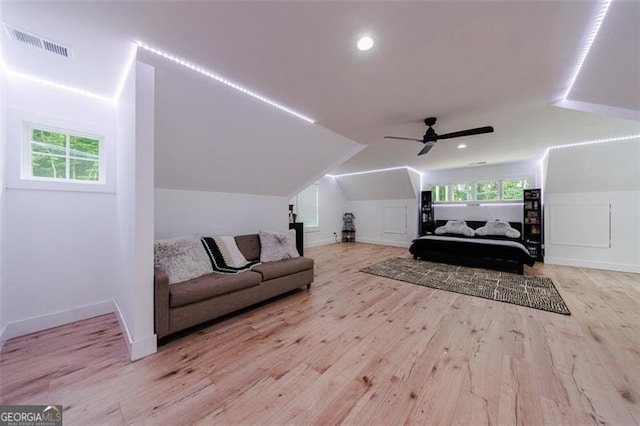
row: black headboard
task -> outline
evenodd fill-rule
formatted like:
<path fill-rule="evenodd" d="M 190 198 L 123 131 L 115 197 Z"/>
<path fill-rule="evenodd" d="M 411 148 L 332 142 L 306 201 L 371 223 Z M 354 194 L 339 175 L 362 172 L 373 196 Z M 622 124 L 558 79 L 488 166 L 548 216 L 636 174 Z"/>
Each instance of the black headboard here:
<path fill-rule="evenodd" d="M 466 225 L 475 230 L 485 225 L 487 221 L 472 221 L 466 220 Z M 522 233 L 523 229 L 522 222 L 509 222 L 512 228 L 517 230 Z M 444 226 L 448 220 L 436 220 L 436 227 Z"/>

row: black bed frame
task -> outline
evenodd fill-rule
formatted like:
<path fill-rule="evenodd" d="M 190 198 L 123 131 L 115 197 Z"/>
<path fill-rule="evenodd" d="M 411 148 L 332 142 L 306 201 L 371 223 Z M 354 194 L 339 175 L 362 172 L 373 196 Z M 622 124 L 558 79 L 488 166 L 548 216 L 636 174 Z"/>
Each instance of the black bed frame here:
<path fill-rule="evenodd" d="M 448 263 L 458 264 L 477 267 L 502 270 L 516 270 L 518 274 L 524 274 L 524 267 L 523 263 L 517 261 L 498 258 L 486 257 L 473 257 L 463 256 L 453 253 L 434 251 L 420 251 L 414 252 L 412 251 L 414 259 L 421 258 Z M 466 221 L 467 225 L 474 230 L 485 225 L 487 221 Z M 521 222 L 509 222 L 512 228 L 516 229 L 522 233 L 523 225 Z M 443 226 L 446 224 L 447 220 L 436 220 L 436 227 Z"/>

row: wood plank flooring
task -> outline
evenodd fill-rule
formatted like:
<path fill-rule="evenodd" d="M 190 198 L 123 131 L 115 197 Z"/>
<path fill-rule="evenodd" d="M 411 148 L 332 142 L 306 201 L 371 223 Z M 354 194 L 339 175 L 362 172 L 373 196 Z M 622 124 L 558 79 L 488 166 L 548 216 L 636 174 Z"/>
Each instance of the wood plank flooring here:
<path fill-rule="evenodd" d="M 302 290 L 202 328 L 160 347 L 158 353 L 131 364 L 116 319 L 110 314 L 7 341 L 0 357 L 0 404 L 63 404 L 65 424 L 368 424 L 579 425 L 602 424 L 625 425 L 640 424 L 640 275 L 539 264 L 524 273 L 551 277 L 573 314 L 568 316 L 413 285 L 358 272 L 361 268 L 393 256 L 409 256 L 406 249 L 356 243 L 338 244 L 308 249 L 308 256 L 316 260 L 316 279 L 309 292 Z"/>

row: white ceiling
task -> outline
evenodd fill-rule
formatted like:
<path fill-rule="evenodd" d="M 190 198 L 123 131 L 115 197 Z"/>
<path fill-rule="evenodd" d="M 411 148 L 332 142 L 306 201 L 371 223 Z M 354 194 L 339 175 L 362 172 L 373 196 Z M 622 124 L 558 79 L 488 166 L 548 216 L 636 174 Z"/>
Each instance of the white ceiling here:
<path fill-rule="evenodd" d="M 539 157 L 547 145 L 640 133 L 640 123 L 549 106 L 561 99 L 600 3 L 595 1 L 341 2 L 89 2 L 1 2 L 2 21 L 72 47 L 75 59 L 67 60 L 9 41 L 3 33 L 3 59 L 9 68 L 112 96 L 116 90 L 132 41 L 140 40 L 198 64 L 317 120 L 316 124 L 369 147 L 336 169 L 335 173 L 408 165 L 424 170 L 460 167 L 479 161 L 494 163 Z M 639 42 L 640 2 L 614 0 L 598 37 L 569 98 L 640 111 L 640 55 Z M 421 144 L 383 139 L 384 134 L 420 138 L 425 130 L 421 120 L 430 115 L 438 116 L 437 131 L 442 133 L 491 124 L 497 130 L 492 134 L 440 142 L 427 156 L 417 157 Z M 369 32 L 377 42 L 370 52 L 360 52 L 355 49 L 356 38 Z M 249 149 L 269 141 L 237 139 Z M 459 140 L 469 145 L 465 151 L 456 149 Z"/>

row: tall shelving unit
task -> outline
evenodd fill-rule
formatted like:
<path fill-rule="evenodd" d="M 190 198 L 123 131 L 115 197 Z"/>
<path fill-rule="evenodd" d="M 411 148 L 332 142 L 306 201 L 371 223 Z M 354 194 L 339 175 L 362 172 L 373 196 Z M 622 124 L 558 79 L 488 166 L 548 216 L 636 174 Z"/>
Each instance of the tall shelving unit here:
<path fill-rule="evenodd" d="M 433 206 L 432 195 L 432 191 L 422 191 L 421 194 L 419 232 L 420 236 L 426 235 L 435 232 L 435 224 Z"/>
<path fill-rule="evenodd" d="M 543 261 L 543 223 L 542 206 L 541 189 L 526 189 L 524 191 L 523 232 L 523 236 L 524 242 L 532 257 L 541 262 Z"/>

